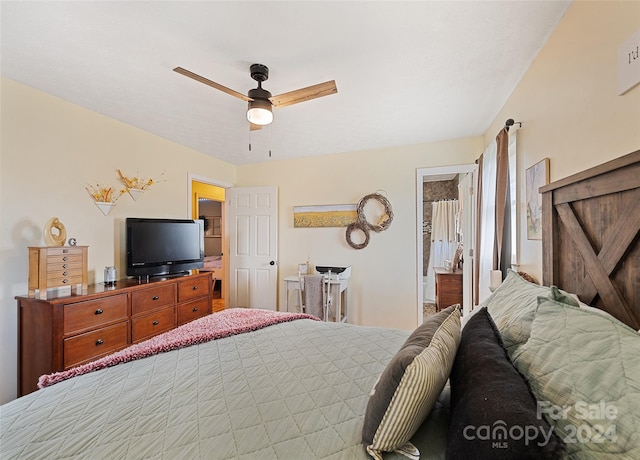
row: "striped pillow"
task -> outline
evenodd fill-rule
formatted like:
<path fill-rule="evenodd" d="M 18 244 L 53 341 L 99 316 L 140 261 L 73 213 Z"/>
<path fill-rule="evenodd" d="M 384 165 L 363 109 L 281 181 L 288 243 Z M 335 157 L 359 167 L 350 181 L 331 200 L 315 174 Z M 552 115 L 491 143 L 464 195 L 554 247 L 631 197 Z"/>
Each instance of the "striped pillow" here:
<path fill-rule="evenodd" d="M 409 441 L 428 415 L 442 390 L 449 376 L 460 340 L 461 333 L 459 305 L 453 305 L 430 317 L 413 332 L 382 373 L 371 392 L 366 411 L 363 429 L 363 441 L 369 454 L 376 459 L 382 459 L 382 452 L 397 451 L 410 458 L 419 458 L 419 452 Z"/>

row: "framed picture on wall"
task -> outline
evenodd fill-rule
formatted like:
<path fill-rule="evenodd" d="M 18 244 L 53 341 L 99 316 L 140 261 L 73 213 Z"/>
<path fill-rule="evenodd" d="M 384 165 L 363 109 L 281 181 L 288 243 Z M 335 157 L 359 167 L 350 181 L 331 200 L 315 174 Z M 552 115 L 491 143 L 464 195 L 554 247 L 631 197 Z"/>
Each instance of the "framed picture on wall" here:
<path fill-rule="evenodd" d="M 527 239 L 532 240 L 542 240 L 542 227 L 541 223 L 542 211 L 542 197 L 539 192 L 539 188 L 549 183 L 549 157 L 544 159 L 530 167 L 526 171 L 526 205 L 527 227 Z"/>

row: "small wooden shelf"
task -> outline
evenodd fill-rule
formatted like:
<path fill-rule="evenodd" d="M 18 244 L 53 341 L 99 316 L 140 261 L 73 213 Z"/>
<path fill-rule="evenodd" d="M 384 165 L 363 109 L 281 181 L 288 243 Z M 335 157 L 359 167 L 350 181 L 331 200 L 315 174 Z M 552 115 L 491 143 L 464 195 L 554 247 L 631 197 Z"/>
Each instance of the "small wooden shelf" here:
<path fill-rule="evenodd" d="M 221 226 L 222 222 L 222 218 L 219 216 L 204 216 L 207 225 L 206 226 L 207 230 L 205 232 L 205 238 L 209 237 L 213 237 L 220 238 L 222 234 L 222 228 Z"/>
<path fill-rule="evenodd" d="M 458 304 L 462 305 L 463 301 L 463 275 L 461 270 L 453 271 L 448 270 L 443 267 L 434 267 L 436 288 L 436 312 L 451 305 Z"/>

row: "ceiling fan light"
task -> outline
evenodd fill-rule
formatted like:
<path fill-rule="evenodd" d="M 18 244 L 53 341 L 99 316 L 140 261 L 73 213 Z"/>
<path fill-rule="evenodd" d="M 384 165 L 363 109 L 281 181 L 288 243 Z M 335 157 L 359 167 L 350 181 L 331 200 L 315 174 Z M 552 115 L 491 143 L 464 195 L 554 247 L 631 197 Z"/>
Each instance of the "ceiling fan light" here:
<path fill-rule="evenodd" d="M 273 114 L 271 108 L 271 103 L 269 100 L 255 99 L 252 101 L 250 101 L 248 105 L 247 118 L 250 123 L 258 125 L 267 125 L 273 122 Z"/>

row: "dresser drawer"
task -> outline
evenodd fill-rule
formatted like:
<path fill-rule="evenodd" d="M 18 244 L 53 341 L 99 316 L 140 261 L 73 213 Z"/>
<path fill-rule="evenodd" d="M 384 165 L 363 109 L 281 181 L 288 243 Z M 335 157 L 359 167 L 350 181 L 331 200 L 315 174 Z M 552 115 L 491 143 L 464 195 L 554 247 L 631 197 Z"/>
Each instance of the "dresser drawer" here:
<path fill-rule="evenodd" d="M 83 258 L 83 254 L 72 254 L 52 255 L 48 254 L 46 259 L 47 265 L 47 269 L 50 270 L 62 269 L 66 267 L 69 268 L 73 265 L 74 266 L 82 266 Z"/>
<path fill-rule="evenodd" d="M 66 247 L 47 247 L 46 252 L 48 260 L 49 260 L 55 257 L 72 256 L 80 256 L 82 259 L 83 251 L 83 246 L 72 247 L 74 246 L 68 246 Z"/>
<path fill-rule="evenodd" d="M 178 301 L 182 302 L 204 296 L 208 296 L 209 292 L 209 286 L 213 280 L 209 275 L 201 276 L 194 279 L 189 278 L 178 282 Z"/>
<path fill-rule="evenodd" d="M 51 273 L 65 271 L 75 271 L 82 272 L 83 268 L 83 259 L 81 255 L 79 256 L 73 256 L 72 260 L 64 261 L 60 260 L 58 261 L 52 262 L 50 257 L 47 260 L 47 273 Z"/>
<path fill-rule="evenodd" d="M 95 359 L 124 348 L 128 345 L 128 336 L 129 322 L 125 321 L 120 323 L 76 336 L 65 339 L 63 345 L 64 367 L 66 369 Z"/>
<path fill-rule="evenodd" d="M 461 293 L 460 295 L 442 295 L 438 300 L 438 307 L 439 309 L 443 309 L 456 304 L 462 304 L 463 301 Z"/>
<path fill-rule="evenodd" d="M 83 280 L 83 276 L 82 273 L 78 273 L 60 272 L 61 273 L 48 274 L 46 280 L 48 286 L 64 286 L 69 285 L 82 284 Z M 63 273 L 67 273 L 66 275 Z"/>
<path fill-rule="evenodd" d="M 65 305 L 63 311 L 63 332 L 65 336 L 75 332 L 78 332 L 127 318 L 128 317 L 127 298 L 127 294 L 120 294 L 88 301 L 81 302 Z"/>
<path fill-rule="evenodd" d="M 176 296 L 176 288 L 175 284 L 168 284 L 170 285 L 158 286 L 138 291 L 132 292 L 132 315 L 135 315 L 147 312 L 167 305 L 171 305 L 175 304 Z"/>
<path fill-rule="evenodd" d="M 136 317 L 132 319 L 132 342 L 136 343 L 142 340 L 147 339 L 156 335 L 174 328 L 176 326 L 175 311 L 175 307 L 172 306 L 164 309 L 155 311 L 149 314 Z"/>
<path fill-rule="evenodd" d="M 453 291 L 455 292 L 462 291 L 462 277 L 457 276 L 453 276 L 439 275 L 438 284 L 439 288 L 445 291 Z"/>
<path fill-rule="evenodd" d="M 204 316 L 208 314 L 211 307 L 210 306 L 208 297 L 178 305 L 177 318 L 178 325 L 181 325 Z"/>

